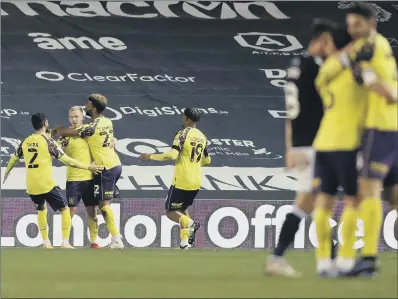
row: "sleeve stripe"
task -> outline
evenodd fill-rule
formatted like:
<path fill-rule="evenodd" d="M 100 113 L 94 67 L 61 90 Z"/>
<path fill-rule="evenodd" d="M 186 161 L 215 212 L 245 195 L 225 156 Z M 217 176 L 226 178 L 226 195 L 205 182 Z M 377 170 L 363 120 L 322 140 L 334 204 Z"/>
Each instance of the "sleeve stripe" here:
<path fill-rule="evenodd" d="M 179 138 L 179 142 L 180 150 L 182 150 L 185 142 L 186 140 L 187 135 L 189 132 L 191 128 L 186 128 L 182 133 Z"/>
<path fill-rule="evenodd" d="M 181 150 L 179 146 L 175 145 L 174 146 L 173 144 L 172 149 L 178 150 L 176 151 L 180 152 L 180 150 Z"/>

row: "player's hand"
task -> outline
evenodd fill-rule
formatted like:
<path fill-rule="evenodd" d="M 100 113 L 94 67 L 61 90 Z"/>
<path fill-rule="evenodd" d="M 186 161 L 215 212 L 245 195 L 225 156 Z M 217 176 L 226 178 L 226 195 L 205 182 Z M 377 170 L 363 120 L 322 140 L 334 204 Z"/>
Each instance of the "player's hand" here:
<path fill-rule="evenodd" d="M 115 138 L 113 138 L 110 143 L 110 147 L 112 148 L 116 148 L 115 147 L 117 143 L 117 139 Z"/>
<path fill-rule="evenodd" d="M 307 158 L 306 154 L 301 153 L 297 152 L 288 151 L 286 154 L 286 167 L 289 168 L 296 168 L 299 170 L 305 169 L 309 164 L 308 158 Z"/>
<path fill-rule="evenodd" d="M 294 167 L 293 162 L 292 155 L 290 150 L 287 150 L 285 156 L 286 167 L 290 169 Z"/>
<path fill-rule="evenodd" d="M 369 61 L 372 59 L 374 51 L 374 44 L 372 43 L 365 43 L 359 50 L 356 56 L 355 61 L 358 62 L 365 61 Z"/>
<path fill-rule="evenodd" d="M 3 179 L 3 185 L 8 177 L 8 174 L 5 174 L 4 178 Z"/>
<path fill-rule="evenodd" d="M 58 125 L 56 126 L 50 130 L 51 136 L 51 138 L 55 138 L 58 137 L 57 132 L 58 134 L 58 129 L 62 128 L 62 126 Z"/>
<path fill-rule="evenodd" d="M 150 159 L 151 154 L 142 154 L 141 156 L 140 154 L 139 160 L 145 161 L 149 161 Z"/>
<path fill-rule="evenodd" d="M 104 169 L 104 167 L 103 166 L 99 166 L 95 164 L 97 163 L 93 162 L 90 164 L 88 169 L 95 174 L 100 174 Z"/>

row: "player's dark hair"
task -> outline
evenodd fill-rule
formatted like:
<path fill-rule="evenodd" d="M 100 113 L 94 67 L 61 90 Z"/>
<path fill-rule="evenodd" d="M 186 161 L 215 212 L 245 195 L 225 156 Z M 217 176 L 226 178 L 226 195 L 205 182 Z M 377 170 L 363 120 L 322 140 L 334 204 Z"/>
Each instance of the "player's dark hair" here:
<path fill-rule="evenodd" d="M 42 113 L 36 113 L 32 115 L 31 120 L 32 126 L 33 124 L 34 129 L 39 130 L 43 128 L 45 123 L 47 119 L 47 117 Z"/>
<path fill-rule="evenodd" d="M 347 45 L 353 40 L 351 36 L 348 32 L 346 28 L 338 28 L 332 35 L 336 48 L 339 50 L 343 48 Z"/>
<path fill-rule="evenodd" d="M 184 110 L 184 114 L 186 117 L 194 122 L 198 122 L 200 120 L 201 114 L 199 110 L 195 108 L 187 108 Z"/>
<path fill-rule="evenodd" d="M 338 28 L 338 24 L 337 23 L 327 19 L 323 19 L 319 18 L 318 19 L 314 19 L 310 29 L 310 39 L 316 39 L 322 35 L 322 34 L 327 33 L 333 34 L 336 29 Z"/>
<path fill-rule="evenodd" d="M 368 3 L 360 2 L 354 2 L 354 5 L 348 10 L 348 14 L 354 14 L 359 15 L 367 19 L 376 19 L 377 17 L 377 12 L 373 5 Z"/>
<path fill-rule="evenodd" d="M 93 106 L 96 108 L 99 113 L 101 113 L 106 109 L 107 105 L 107 100 L 103 95 L 97 94 L 94 94 L 90 95 L 88 100 L 91 102 L 92 102 Z"/>

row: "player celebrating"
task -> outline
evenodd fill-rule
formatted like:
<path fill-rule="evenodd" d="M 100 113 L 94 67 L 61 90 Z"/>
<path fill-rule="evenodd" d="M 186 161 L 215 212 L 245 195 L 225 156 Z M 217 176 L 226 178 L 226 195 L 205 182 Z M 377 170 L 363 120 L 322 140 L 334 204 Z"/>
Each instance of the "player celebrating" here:
<path fill-rule="evenodd" d="M 84 163 L 68 157 L 58 146 L 54 140 L 48 137 L 46 133 L 49 127 L 47 117 L 41 113 L 32 114 L 31 122 L 36 132 L 23 140 L 15 153 L 11 158 L 8 164 L 4 179 L 3 184 L 16 163 L 22 158 L 25 160 L 27 192 L 36 206 L 38 213 L 38 222 L 43 241 L 43 248 L 53 248 L 48 237 L 46 201 L 54 211 L 60 210 L 62 218 L 62 232 L 63 240 L 61 248 L 73 248 L 69 243 L 69 238 L 71 227 L 71 217 L 65 196 L 54 180 L 52 170 L 52 157 L 54 157 L 63 163 L 69 166 L 92 171 L 94 173 L 100 173 L 103 167 L 98 166 L 94 163 Z"/>
<path fill-rule="evenodd" d="M 97 203 L 94 199 L 94 189 L 93 176 L 90 171 L 78 169 L 72 167 L 68 167 L 67 170 L 66 195 L 72 219 L 76 211 L 77 207 L 81 199 L 82 199 L 87 211 L 88 219 L 88 225 L 90 233 L 90 248 L 101 248 L 96 242 L 98 235 L 98 220 L 96 210 Z M 91 163 L 91 155 L 87 140 L 79 137 L 61 137 L 57 142 L 69 157 L 77 159 L 86 163 Z M 76 128 L 82 126 L 84 117 L 84 110 L 79 106 L 75 106 L 69 109 L 69 119 L 72 128 Z"/>
<path fill-rule="evenodd" d="M 107 105 L 107 100 L 103 95 L 97 94 L 92 94 L 89 97 L 86 107 L 86 114 L 91 117 L 92 122 L 81 126 L 77 128 L 65 128 L 61 127 L 54 129 L 56 135 L 67 137 L 72 137 L 79 136 L 87 140 L 93 159 L 99 165 L 103 165 L 104 171 L 99 175 L 94 177 L 94 198 L 98 204 L 106 223 L 108 229 L 112 236 L 112 241 L 110 245 L 110 249 L 120 249 L 124 248 L 121 236 L 116 226 L 114 214 L 110 206 L 110 203 L 114 195 L 115 187 L 116 183 L 120 177 L 122 170 L 121 162 L 117 154 L 114 150 L 111 144 L 114 134 L 112 121 L 102 115 Z"/>
<path fill-rule="evenodd" d="M 375 11 L 371 5 L 364 3 L 358 3 L 347 13 L 346 20 L 348 29 L 355 42 L 353 49 L 355 60 L 367 60 L 367 62 L 362 62 L 359 67 L 353 66 L 349 59 L 352 53 L 341 55 L 342 61 L 354 68 L 354 74 L 358 82 L 365 86 L 368 98 L 365 120 L 365 131 L 363 137 L 361 149 L 363 161 L 363 166 L 360 172 L 359 186 L 362 199 L 361 206 L 361 217 L 364 223 L 364 246 L 362 250 L 362 258 L 358 260 L 354 268 L 348 275 L 352 276 L 361 275 L 372 275 L 376 273 L 376 258 L 378 251 L 378 243 L 382 219 L 381 189 L 383 185 L 383 181 L 389 172 L 397 171 L 398 159 L 398 140 L 397 97 L 398 89 L 397 64 L 388 40 L 376 31 L 377 20 Z M 391 172 L 390 176 L 395 176 L 396 185 L 398 176 Z"/>
<path fill-rule="evenodd" d="M 317 199 L 314 217 L 319 246 L 316 250 L 317 262 L 317 271 L 322 276 L 333 276 L 332 270 L 331 251 L 331 227 L 328 219 L 332 217 L 335 196 L 340 185 L 344 191 L 344 210 L 339 222 L 344 222 L 342 229 L 342 235 L 344 242 L 339 248 L 336 266 L 340 273 L 346 273 L 351 270 L 354 264 L 355 251 L 354 247 L 356 226 L 359 213 L 357 195 L 357 155 L 362 129 L 362 119 L 365 108 L 364 91 L 356 84 L 349 68 L 339 72 L 335 73 L 336 65 L 340 64 L 337 54 L 337 50 L 348 44 L 351 40 L 347 32 L 337 29 L 336 24 L 326 22 L 315 31 L 310 46 L 310 52 L 327 58 L 319 71 L 316 81 L 316 86 L 321 95 L 324 106 L 324 113 L 319 130 L 313 144 L 316 150 L 315 184 L 319 184 L 320 192 Z"/>
<path fill-rule="evenodd" d="M 286 250 L 293 240 L 297 231 L 298 231 L 301 220 L 311 213 L 313 209 L 315 198 L 312 191 L 312 185 L 315 161 L 315 153 L 312 147 L 313 142 L 323 115 L 323 109 L 322 102 L 315 87 L 315 79 L 317 75 L 321 61 L 319 57 L 315 58 L 307 55 L 306 56 L 293 58 L 291 65 L 287 72 L 287 78 L 288 82 L 285 87 L 285 94 L 287 114 L 285 137 L 286 141 L 286 166 L 297 173 L 297 182 L 298 188 L 295 201 L 296 203 L 291 213 L 287 214 L 286 219 L 282 227 L 277 246 L 274 250 L 272 255 L 268 257 L 266 265 L 266 272 L 273 275 L 279 275 L 293 277 L 300 275 L 288 264 L 283 257 Z"/>
<path fill-rule="evenodd" d="M 195 241 L 195 235 L 200 226 L 198 222 L 193 221 L 189 216 L 187 211 L 188 207 L 192 205 L 201 185 L 202 175 L 201 167 L 210 164 L 211 160 L 207 150 L 207 138 L 200 130 L 196 128 L 196 124 L 200 119 L 200 113 L 198 109 L 192 108 L 188 108 L 184 110 L 183 121 L 184 129 L 178 132 L 174 138 L 172 147 L 169 152 L 161 154 L 141 154 L 140 159 L 145 161 L 152 160 L 159 161 L 172 160 L 176 160 L 174 178 L 168 193 L 165 205 L 166 214 L 169 219 L 180 224 L 180 249 L 188 249 L 188 245 L 192 245 Z"/>

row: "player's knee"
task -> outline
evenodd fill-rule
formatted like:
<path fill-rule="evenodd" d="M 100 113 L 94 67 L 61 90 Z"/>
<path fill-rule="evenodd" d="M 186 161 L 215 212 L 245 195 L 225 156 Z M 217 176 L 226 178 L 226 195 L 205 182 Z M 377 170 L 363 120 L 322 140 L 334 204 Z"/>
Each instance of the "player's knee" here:
<path fill-rule="evenodd" d="M 344 205 L 345 207 L 358 208 L 360 202 L 359 197 L 355 196 L 344 196 Z"/>
<path fill-rule="evenodd" d="M 72 217 L 76 214 L 77 210 L 77 208 L 75 207 L 71 207 L 69 208 L 70 210 L 71 217 Z"/>
<path fill-rule="evenodd" d="M 88 217 L 89 217 L 93 219 L 96 218 L 97 214 L 96 211 L 96 207 L 94 206 L 88 206 L 87 208 L 86 206 L 86 210 Z"/>
<path fill-rule="evenodd" d="M 46 204 L 44 203 L 40 203 L 42 204 L 38 204 L 36 208 L 37 211 L 44 211 L 48 208 L 46 208 Z"/>
<path fill-rule="evenodd" d="M 380 191 L 382 188 L 382 181 L 378 179 L 368 178 L 360 178 L 359 181 L 359 194 L 362 198 L 365 197 L 379 197 L 380 195 Z"/>
<path fill-rule="evenodd" d="M 315 203 L 316 207 L 329 210 L 333 210 L 334 206 L 334 197 L 328 194 L 324 193 L 320 193 L 317 198 Z"/>
<path fill-rule="evenodd" d="M 298 208 L 299 208 L 308 215 L 311 214 L 314 208 L 316 197 L 311 193 L 298 193 L 296 199 L 296 204 Z"/>
<path fill-rule="evenodd" d="M 110 200 L 102 200 L 104 201 L 100 201 L 98 204 L 98 206 L 100 209 L 101 211 L 105 206 L 109 206 L 110 204 Z"/>

